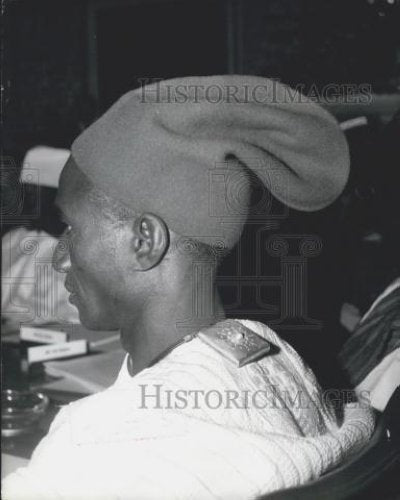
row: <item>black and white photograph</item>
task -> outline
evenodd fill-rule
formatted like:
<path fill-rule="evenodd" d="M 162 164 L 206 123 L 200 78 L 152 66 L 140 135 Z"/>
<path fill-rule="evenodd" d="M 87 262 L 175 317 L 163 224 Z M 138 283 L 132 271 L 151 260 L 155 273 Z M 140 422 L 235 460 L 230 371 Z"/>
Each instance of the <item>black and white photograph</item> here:
<path fill-rule="evenodd" d="M 1 499 L 14 500 L 400 500 L 400 0 L 1 0 L 1 319 Z"/>

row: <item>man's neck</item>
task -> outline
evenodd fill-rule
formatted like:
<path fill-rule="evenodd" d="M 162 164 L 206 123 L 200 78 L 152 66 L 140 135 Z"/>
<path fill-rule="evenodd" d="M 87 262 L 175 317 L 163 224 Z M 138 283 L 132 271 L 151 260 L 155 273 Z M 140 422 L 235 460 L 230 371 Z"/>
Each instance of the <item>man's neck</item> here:
<path fill-rule="evenodd" d="M 215 287 L 214 276 L 206 266 L 203 264 L 194 268 L 189 279 L 185 279 L 172 289 L 156 294 L 148 301 L 140 317 L 136 317 L 122 326 L 121 331 L 122 342 L 124 347 L 130 355 L 131 376 L 147 367 L 156 358 L 169 348 L 180 341 L 187 334 L 195 333 L 225 318 L 224 311 Z"/>

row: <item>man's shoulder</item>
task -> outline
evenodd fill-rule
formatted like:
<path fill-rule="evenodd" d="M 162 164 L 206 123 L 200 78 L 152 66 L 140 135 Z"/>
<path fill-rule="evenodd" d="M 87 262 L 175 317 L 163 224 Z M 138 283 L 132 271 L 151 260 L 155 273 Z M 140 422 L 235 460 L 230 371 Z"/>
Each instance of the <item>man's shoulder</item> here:
<path fill-rule="evenodd" d="M 61 425 L 65 423 L 71 419 L 77 416 L 82 416 L 93 408 L 104 402 L 104 391 L 101 392 L 94 394 L 89 395 L 72 402 L 62 407 L 54 419 L 50 430 L 54 430 Z"/>
<path fill-rule="evenodd" d="M 79 445 L 83 443 L 101 443 L 120 430 L 123 425 L 129 420 L 136 420 L 143 416 L 137 410 L 140 406 L 140 393 L 134 389 L 115 384 L 108 389 L 81 399 L 62 408 L 54 420 L 48 434 L 53 438 L 65 440 L 71 445 Z"/>

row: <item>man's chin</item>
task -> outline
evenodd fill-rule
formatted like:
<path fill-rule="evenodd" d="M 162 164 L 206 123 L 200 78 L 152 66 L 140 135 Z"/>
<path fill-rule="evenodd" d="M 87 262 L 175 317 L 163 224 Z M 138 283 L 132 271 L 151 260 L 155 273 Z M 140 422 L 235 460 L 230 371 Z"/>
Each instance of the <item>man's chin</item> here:
<path fill-rule="evenodd" d="M 119 327 L 113 324 L 108 320 L 94 317 L 91 315 L 86 314 L 82 311 L 78 309 L 79 313 L 79 318 L 80 322 L 86 329 L 96 331 L 115 331 L 119 330 Z"/>
<path fill-rule="evenodd" d="M 80 322 L 87 330 L 98 331 L 103 329 L 104 331 L 104 328 L 101 328 L 98 324 L 81 318 L 81 315 L 80 318 Z"/>

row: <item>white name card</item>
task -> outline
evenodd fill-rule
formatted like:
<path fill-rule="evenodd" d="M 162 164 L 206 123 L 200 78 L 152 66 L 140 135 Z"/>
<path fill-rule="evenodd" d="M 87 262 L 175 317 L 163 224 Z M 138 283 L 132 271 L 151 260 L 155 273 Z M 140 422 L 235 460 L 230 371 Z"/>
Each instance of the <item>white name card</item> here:
<path fill-rule="evenodd" d="M 30 347 L 27 350 L 27 358 L 28 364 L 47 360 L 56 359 L 85 354 L 88 352 L 87 340 L 76 340 L 74 341 L 58 344 Z"/>
<path fill-rule="evenodd" d="M 39 327 L 27 326 L 21 326 L 20 331 L 20 339 L 24 341 L 35 342 L 50 344 L 63 343 L 68 341 L 68 335 L 66 332 Z"/>

